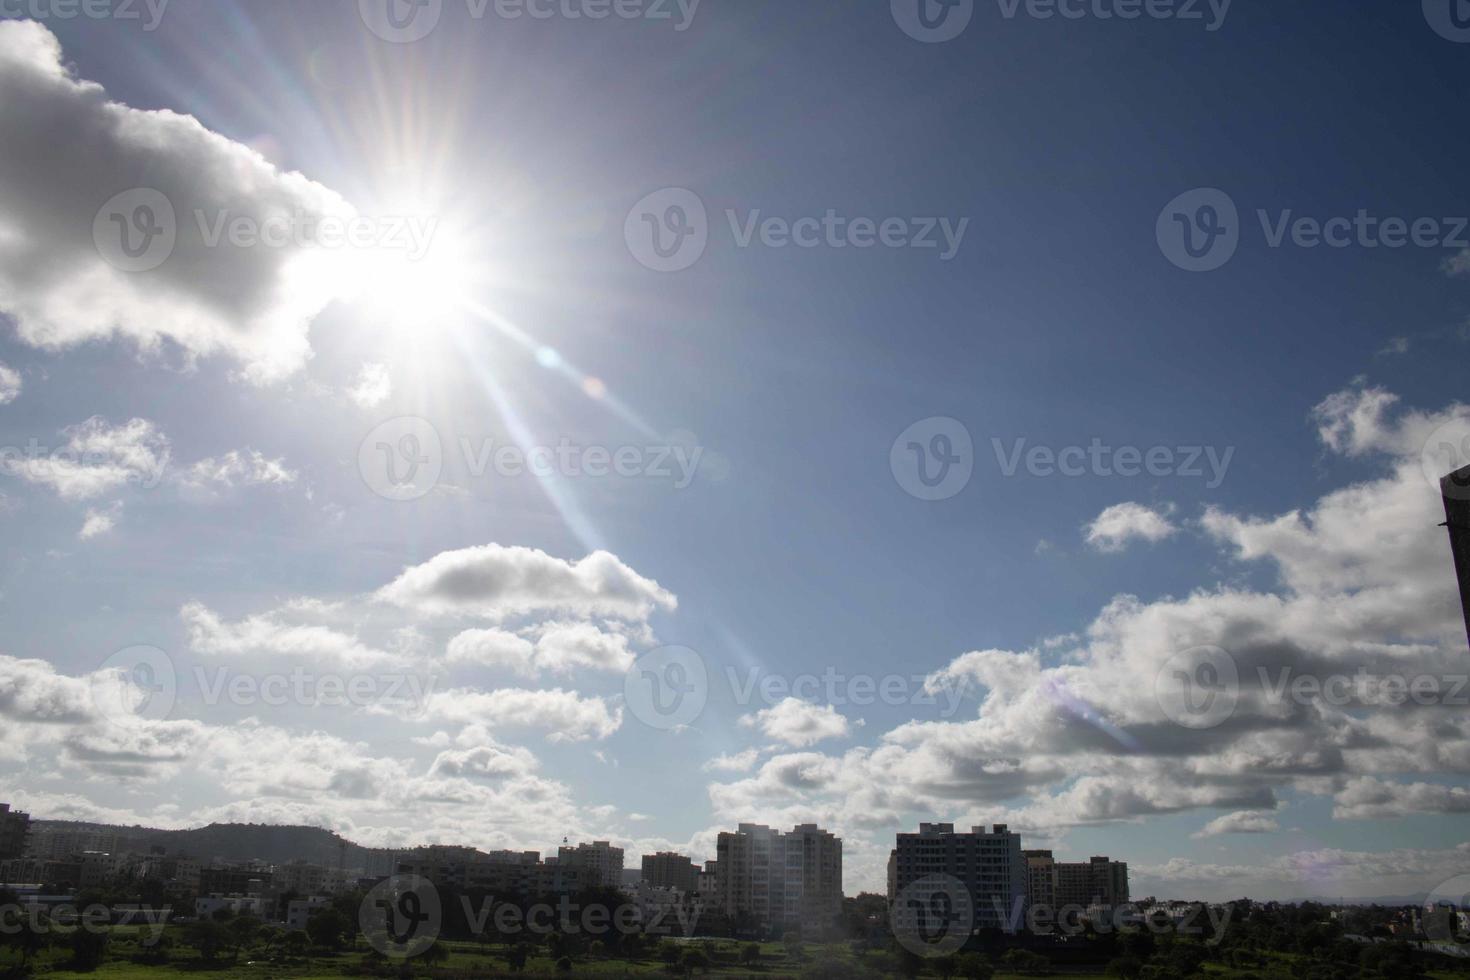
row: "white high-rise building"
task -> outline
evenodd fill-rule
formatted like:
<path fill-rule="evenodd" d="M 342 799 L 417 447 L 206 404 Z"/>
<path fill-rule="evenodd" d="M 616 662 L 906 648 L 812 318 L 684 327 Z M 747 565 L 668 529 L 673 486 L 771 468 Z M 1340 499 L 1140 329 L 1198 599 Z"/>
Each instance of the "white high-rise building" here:
<path fill-rule="evenodd" d="M 757 928 L 785 931 L 803 928 L 818 929 L 827 925 L 840 913 L 842 900 L 842 841 L 813 824 L 799 825 L 787 834 L 762 825 L 740 824 L 736 833 L 724 832 L 718 835 L 714 904 L 738 928 L 744 921 Z"/>

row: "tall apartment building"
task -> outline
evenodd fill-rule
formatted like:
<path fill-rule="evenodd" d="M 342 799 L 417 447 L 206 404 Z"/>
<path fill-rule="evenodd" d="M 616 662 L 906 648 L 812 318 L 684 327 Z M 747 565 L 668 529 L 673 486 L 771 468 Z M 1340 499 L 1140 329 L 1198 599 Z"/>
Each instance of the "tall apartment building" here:
<path fill-rule="evenodd" d="M 1028 877 L 1028 904 L 1050 908 L 1056 908 L 1056 863 L 1051 850 L 1024 850 L 1023 855 L 1027 861 Z"/>
<path fill-rule="evenodd" d="M 1452 555 L 1457 576 L 1467 634 L 1470 638 L 1470 465 L 1443 477 L 1441 483 L 1444 507 L 1447 519 L 1446 526 L 1450 534 Z"/>
<path fill-rule="evenodd" d="M 622 882 L 622 873 L 624 869 L 624 849 L 612 846 L 609 841 L 596 841 L 591 844 L 582 843 L 573 847 L 563 846 L 558 849 L 558 861 L 559 865 L 576 867 L 581 870 L 583 887 L 621 888 Z"/>
<path fill-rule="evenodd" d="M 1056 862 L 1050 850 L 1030 850 L 1025 852 L 1030 880 L 1031 900 L 1033 904 L 1045 904 L 1055 908 L 1078 906 L 1085 908 L 1093 906 L 1115 907 L 1129 902 L 1127 863 L 1110 861 L 1106 856 L 1094 856 L 1087 862 Z"/>
<path fill-rule="evenodd" d="M 961 883 L 968 895 L 955 895 L 946 890 L 951 900 L 969 901 L 968 909 L 974 928 L 1011 928 L 1017 913 L 1028 905 L 1028 867 L 1021 848 L 1020 835 L 1008 831 L 1008 826 L 997 823 L 989 833 L 982 827 L 973 827 L 969 833 L 956 832 L 952 823 L 921 823 L 919 833 L 900 833 L 891 859 L 889 907 L 897 928 L 903 926 L 903 918 L 914 910 L 908 903 L 915 902 L 927 907 L 931 896 L 917 894 L 939 880 L 930 876 L 944 875 Z"/>
<path fill-rule="evenodd" d="M 713 905 L 716 901 L 717 887 L 717 861 L 712 859 L 706 861 L 703 870 L 698 874 L 697 892 L 705 906 Z"/>
<path fill-rule="evenodd" d="M 12 811 L 9 803 L 0 803 L 0 860 L 15 859 L 24 856 L 30 821 L 29 814 L 19 811 Z"/>
<path fill-rule="evenodd" d="M 642 882 L 651 887 L 668 887 L 675 888 L 686 894 L 693 894 L 698 891 L 701 869 L 689 858 L 683 855 L 671 852 L 659 852 L 654 854 L 642 856 Z"/>
<path fill-rule="evenodd" d="M 798 825 L 789 833 L 783 833 L 762 825 L 740 824 L 737 831 L 719 833 L 713 905 L 736 923 L 745 916 L 758 928 L 788 930 L 804 926 L 814 928 L 827 924 L 840 913 L 842 900 L 842 841 L 813 824 Z"/>

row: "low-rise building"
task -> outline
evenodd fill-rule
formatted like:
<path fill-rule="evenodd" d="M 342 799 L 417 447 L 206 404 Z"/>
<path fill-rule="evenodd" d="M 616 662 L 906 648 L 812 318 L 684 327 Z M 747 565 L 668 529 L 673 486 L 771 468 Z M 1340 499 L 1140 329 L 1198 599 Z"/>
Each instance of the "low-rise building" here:
<path fill-rule="evenodd" d="M 291 900 L 286 907 L 285 925 L 288 930 L 295 931 L 304 931 L 312 914 L 330 904 L 330 899 L 325 896 L 311 896 L 311 897 Z"/>
<path fill-rule="evenodd" d="M 452 887 L 460 891 L 529 898 L 550 894 L 571 894 L 586 886 L 583 870 L 579 864 L 564 865 L 555 858 L 543 860 L 537 851 L 501 851 L 486 853 L 470 848 L 435 847 L 402 852 L 395 873 L 419 875 L 439 885 Z"/>
<path fill-rule="evenodd" d="M 263 918 L 265 903 L 263 897 L 259 895 L 236 894 L 226 895 L 213 894 L 196 897 L 195 902 L 195 916 L 200 919 L 213 918 L 219 911 L 226 910 L 236 915 L 248 914 Z"/>

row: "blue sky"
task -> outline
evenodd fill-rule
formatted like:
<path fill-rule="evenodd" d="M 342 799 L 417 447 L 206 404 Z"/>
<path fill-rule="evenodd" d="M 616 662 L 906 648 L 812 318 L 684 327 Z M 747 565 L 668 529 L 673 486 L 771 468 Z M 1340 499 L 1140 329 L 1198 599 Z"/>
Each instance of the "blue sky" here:
<path fill-rule="evenodd" d="M 368 844 L 442 841 L 549 848 L 565 834 L 713 855 L 711 832 L 742 820 L 823 821 L 848 840 L 848 891 L 878 887 L 893 832 L 922 820 L 1007 821 L 1072 857 L 1106 852 L 1135 866 L 1135 892 L 1214 897 L 1423 892 L 1465 852 L 1463 728 L 1430 753 L 1428 710 L 1389 734 L 1371 707 L 1345 721 L 1311 706 L 1197 741 L 1145 697 L 1170 654 L 1208 644 L 1242 662 L 1324 672 L 1365 664 L 1446 676 L 1466 653 L 1433 494 L 1418 462 L 1428 434 L 1463 417 L 1468 286 L 1453 218 L 1470 213 L 1455 166 L 1468 47 L 1438 35 L 1413 3 L 1358 10 L 1236 1 L 1222 21 L 1040 19 L 977 0 L 964 33 L 941 44 L 909 38 L 884 4 L 705 2 L 671 19 L 474 18 L 452 0 L 427 38 L 396 44 L 369 31 L 355 3 L 171 2 L 158 22 L 56 17 L 27 6 L 0 37 L 0 128 L 28 148 L 0 173 L 0 357 L 18 389 L 0 408 L 0 446 L 90 441 L 125 476 L 94 494 L 47 467 L 1 475 L 0 601 L 15 684 L 72 698 L 114 651 L 149 644 L 177 664 L 180 692 L 169 715 L 98 733 L 91 720 L 42 723 L 32 701 L 0 702 L 0 726 L 35 740 L 25 759 L 0 764 L 0 788 L 34 813 L 174 824 L 229 818 L 325 822 Z M 258 215 L 283 202 L 319 213 L 434 223 L 423 260 L 293 271 L 314 249 L 206 248 L 187 231 L 199 209 Z M 445 700 L 424 719 L 377 709 L 204 703 L 194 666 L 260 678 L 302 664 L 323 673 L 434 676 Z M 778 675 L 943 676 L 966 692 L 952 715 L 933 705 L 738 704 L 726 678 L 753 668 Z M 695 478 L 475 475 L 460 446 L 489 441 L 699 456 Z M 955 248 L 740 246 L 732 223 L 827 214 L 964 230 Z M 1007 474 L 995 448 L 1089 446 L 1230 452 L 1221 475 Z M 92 216 L 133 187 L 157 188 L 178 208 L 182 243 L 158 270 L 120 272 L 93 248 Z M 668 643 L 697 650 L 711 677 L 703 713 L 677 733 L 646 726 L 624 702 L 626 662 Z M 1238 250 L 1220 269 L 1194 273 L 1173 265 L 1155 232 L 1164 205 L 1196 188 L 1219 188 L 1238 207 Z M 359 449 L 378 425 L 411 415 L 441 439 L 439 485 L 416 500 L 384 500 L 359 470 Z M 1449 242 L 1399 248 L 1271 246 L 1258 214 L 1433 219 Z M 624 232 L 630 210 L 667 187 L 690 190 L 704 208 L 709 245 L 687 269 L 647 269 Z M 961 422 L 973 442 L 969 483 L 945 500 L 916 499 L 889 463 L 899 433 L 940 416 Z M 1045 679 L 1061 680 L 1145 748 L 1090 743 L 1075 715 L 1033 727 Z M 53 37 L 72 79 L 98 83 L 136 129 L 55 80 Z M 488 562 L 473 602 L 431 562 Z M 406 597 L 380 592 L 409 567 L 428 577 Z M 521 658 L 558 626 L 567 646 Z M 1252 832 L 1198 832 L 1226 816 Z M 152 110 L 190 114 L 212 138 Z M 556 690 L 556 703 L 493 696 Z M 573 565 L 602 549 L 616 567 Z M 383 655 L 367 668 L 350 639 Z"/>

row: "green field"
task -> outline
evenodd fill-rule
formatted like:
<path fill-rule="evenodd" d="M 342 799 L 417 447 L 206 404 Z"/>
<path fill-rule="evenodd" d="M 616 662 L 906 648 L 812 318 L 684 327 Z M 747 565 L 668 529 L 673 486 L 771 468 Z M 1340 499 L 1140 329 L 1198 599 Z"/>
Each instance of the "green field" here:
<path fill-rule="evenodd" d="M 534 946 L 522 972 L 512 972 L 507 961 L 508 946 L 441 940 L 436 946 L 447 955 L 430 964 L 418 959 L 404 963 L 376 956 L 360 938 L 355 947 L 336 953 L 319 950 L 293 957 L 259 945 L 225 953 L 208 963 L 185 941 L 186 929 L 170 926 L 164 933 L 169 955 L 164 963 L 141 963 L 140 929 L 114 928 L 103 963 L 89 973 L 72 970 L 70 945 L 64 935 L 29 959 L 36 978 L 112 980 L 170 977 L 204 980 L 289 980 L 314 977 L 380 977 L 401 980 L 466 980 L 483 977 L 623 977 L 796 978 L 800 980 L 916 975 L 941 978 L 954 961 L 910 962 L 907 974 L 898 955 L 879 949 L 856 955 L 847 944 L 787 946 L 779 943 L 760 943 L 760 959 L 752 964 L 739 963 L 739 954 L 749 944 L 731 940 L 696 940 L 667 944 L 639 959 L 602 957 L 589 952 L 577 953 L 566 971 L 544 946 Z M 1385 973 L 1327 964 L 1295 953 L 1261 952 L 1262 962 L 1250 969 L 1231 968 L 1211 958 L 1191 976 L 1197 980 L 1336 980 L 1343 978 L 1463 980 L 1470 976 L 1470 963 L 1463 972 Z M 670 966 L 660 954 L 672 948 L 681 952 L 698 948 L 709 964 L 697 969 Z M 0 980 L 9 980 L 21 960 L 19 953 L 0 942 Z M 1100 966 L 1093 973 L 1035 972 L 1024 976 L 1069 980 L 1095 980 L 1106 975 Z M 990 980 L 1021 980 L 1023 975 L 998 968 Z M 1144 980 L 1173 980 L 1176 974 L 1148 971 L 1141 972 Z"/>

